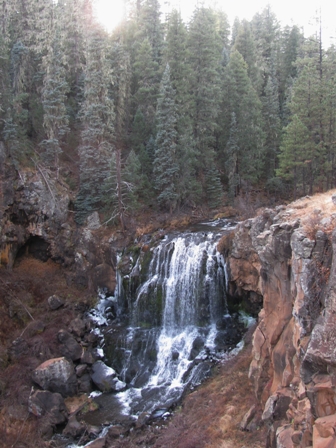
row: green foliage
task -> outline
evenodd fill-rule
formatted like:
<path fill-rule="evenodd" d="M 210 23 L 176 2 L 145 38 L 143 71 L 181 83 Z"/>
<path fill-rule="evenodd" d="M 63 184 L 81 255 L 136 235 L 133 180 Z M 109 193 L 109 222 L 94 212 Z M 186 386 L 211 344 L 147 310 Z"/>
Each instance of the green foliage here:
<path fill-rule="evenodd" d="M 160 205 L 172 212 L 176 207 L 178 200 L 178 195 L 176 187 L 176 183 L 178 170 L 178 164 L 176 151 L 177 129 L 177 117 L 175 101 L 175 92 L 171 85 L 170 76 L 170 66 L 167 64 L 161 83 L 156 115 L 157 127 L 157 133 L 155 145 L 154 173 L 155 177 L 155 186 L 158 193 L 158 201 Z"/>
<path fill-rule="evenodd" d="M 236 19 L 231 29 L 226 14 L 203 6 L 197 6 L 189 23 L 184 23 L 178 10 L 171 11 L 163 22 L 159 0 L 142 0 L 130 2 L 129 18 L 109 36 L 93 18 L 93 0 L 45 1 L 3 0 L 0 23 L 0 131 L 7 153 L 17 168 L 34 158 L 61 175 L 65 173 L 76 194 L 75 203 L 76 219 L 79 224 L 94 210 L 105 210 L 109 219 L 115 215 L 121 226 L 125 227 L 125 216 L 138 206 L 157 206 L 170 211 L 205 203 L 209 207 L 221 206 L 223 188 L 232 200 L 254 187 L 264 188 L 272 194 L 282 194 L 289 185 L 294 196 L 336 186 L 336 47 L 325 50 L 320 35 L 306 39 L 297 26 L 281 28 L 269 5 L 249 21 Z M 63 167 L 64 163 L 72 163 L 71 172 L 77 171 L 74 180 Z"/>

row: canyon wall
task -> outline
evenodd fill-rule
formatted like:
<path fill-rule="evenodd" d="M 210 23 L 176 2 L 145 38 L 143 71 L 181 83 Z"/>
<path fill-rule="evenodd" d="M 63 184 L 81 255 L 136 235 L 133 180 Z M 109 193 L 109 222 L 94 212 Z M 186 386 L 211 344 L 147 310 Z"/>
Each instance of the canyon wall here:
<path fill-rule="evenodd" d="M 236 231 L 222 240 L 220 246 L 227 263 L 229 293 L 231 297 L 248 297 L 251 303 L 257 297 L 263 296 L 263 307 L 258 316 L 258 323 L 253 338 L 253 356 L 249 373 L 256 395 L 264 410 L 262 419 L 269 428 L 267 447 L 336 447 L 336 238 L 335 207 L 330 193 L 317 198 L 305 198 L 287 207 L 282 206 L 274 210 L 265 210 L 257 217 L 240 223 Z"/>
<path fill-rule="evenodd" d="M 11 269 L 18 258 L 23 255 L 29 254 L 44 261 L 51 259 L 65 267 L 69 283 L 73 282 L 96 291 L 98 286 L 114 292 L 115 282 L 116 251 L 125 244 L 125 238 L 120 233 L 108 231 L 101 225 L 97 211 L 88 217 L 83 227 L 77 226 L 74 219 L 74 206 L 69 187 L 60 179 L 56 179 L 52 173 L 38 165 L 24 170 L 16 170 L 6 162 L 4 147 L 0 141 L 0 266 Z"/>

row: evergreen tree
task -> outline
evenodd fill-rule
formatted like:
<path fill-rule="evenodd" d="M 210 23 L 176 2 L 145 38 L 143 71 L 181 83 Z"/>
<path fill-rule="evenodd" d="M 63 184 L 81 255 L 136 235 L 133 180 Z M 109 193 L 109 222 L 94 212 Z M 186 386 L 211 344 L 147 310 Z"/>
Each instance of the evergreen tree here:
<path fill-rule="evenodd" d="M 177 132 L 176 151 L 179 168 L 178 180 L 176 187 L 179 198 L 179 205 L 183 204 L 194 205 L 201 196 L 201 190 L 200 185 L 196 178 L 196 162 L 195 147 L 193 138 L 192 119 L 191 115 L 192 97 L 188 80 L 191 76 L 191 68 L 189 62 L 188 39 L 187 29 L 182 20 L 181 15 L 177 10 L 173 10 L 169 18 L 166 42 L 166 47 L 165 58 L 169 64 L 170 68 L 170 79 L 173 87 L 176 93 L 175 97 L 178 119 L 176 128 Z"/>
<path fill-rule="evenodd" d="M 144 132 L 147 136 L 147 138 L 154 133 L 154 122 L 155 112 L 158 90 L 158 78 L 159 64 L 153 59 L 152 52 L 152 48 L 147 37 L 140 45 L 138 52 L 135 56 L 135 60 L 133 65 L 136 88 L 133 98 L 133 104 L 136 110 L 140 110 L 143 116 L 145 129 Z M 134 129 L 132 129 L 132 138 L 135 139 L 139 138 L 135 134 Z"/>
<path fill-rule="evenodd" d="M 318 39 L 311 38 L 307 41 L 304 49 L 305 53 L 304 57 L 297 60 L 299 73 L 293 88 L 292 98 L 289 106 L 292 113 L 297 115 L 300 120 L 307 128 L 309 132 L 310 143 L 307 149 L 307 170 L 306 174 L 309 181 L 309 194 L 313 194 L 314 184 L 319 184 L 326 176 L 324 160 L 326 156 L 325 138 L 327 131 L 327 124 L 325 112 L 326 104 L 325 86 L 324 67 L 324 56 Z"/>
<path fill-rule="evenodd" d="M 278 84 L 274 67 L 269 74 L 267 82 L 264 91 L 264 95 L 261 99 L 262 103 L 263 125 L 263 129 L 265 137 L 265 164 L 264 168 L 265 172 L 265 180 L 267 181 L 275 177 L 275 170 L 277 166 L 277 158 L 279 150 L 281 132 L 280 111 Z"/>
<path fill-rule="evenodd" d="M 61 146 L 62 139 L 69 130 L 68 124 L 69 120 L 66 108 L 66 95 L 69 89 L 65 79 L 65 68 L 62 64 L 63 49 L 61 45 L 60 33 L 61 33 L 59 21 L 55 10 L 54 14 L 52 40 L 48 49 L 48 53 L 44 58 L 43 64 L 45 68 L 44 80 L 42 91 L 42 101 L 44 113 L 44 118 L 43 123 L 46 133 L 46 137 L 40 144 L 45 150 L 44 158 L 46 162 L 52 165 L 56 171 L 58 179 L 59 167 L 59 155 L 62 151 Z"/>
<path fill-rule="evenodd" d="M 93 25 L 88 33 L 85 55 L 86 59 L 84 90 L 83 94 L 84 98 L 80 113 L 82 130 L 81 131 L 81 144 L 79 148 L 80 164 L 80 187 L 76 202 L 76 216 L 77 222 L 82 223 L 87 215 L 101 207 L 104 181 L 109 177 L 110 166 L 114 148 L 114 123 L 115 117 L 113 103 L 110 97 L 110 93 L 113 82 L 112 74 L 106 56 L 106 36 L 99 27 Z"/>
<path fill-rule="evenodd" d="M 250 186 L 258 182 L 262 176 L 263 172 L 265 159 L 264 148 L 264 135 L 262 129 L 262 114 L 261 116 L 262 105 L 247 73 L 248 68 L 241 54 L 237 51 L 233 51 L 230 58 L 230 61 L 225 71 L 223 112 L 222 111 L 223 121 L 222 126 L 230 130 L 228 137 L 224 134 L 221 139 L 221 145 L 224 161 L 228 158 L 230 166 L 228 173 L 229 178 L 230 190 L 238 193 L 239 191 L 235 185 L 240 185 L 243 181 L 246 186 Z"/>
<path fill-rule="evenodd" d="M 239 173 L 240 173 L 238 162 L 239 160 L 241 151 L 238 145 L 238 134 L 237 125 L 235 112 L 232 112 L 231 118 L 230 135 L 226 148 L 226 169 L 228 178 L 229 196 L 232 202 L 234 197 L 238 196 L 241 184 L 240 177 Z"/>
<path fill-rule="evenodd" d="M 231 51 L 237 50 L 243 57 L 248 67 L 248 75 L 251 80 L 254 87 L 257 91 L 260 90 L 261 80 L 261 76 L 260 69 L 257 64 L 256 44 L 254 38 L 252 31 L 252 25 L 248 21 L 244 20 L 240 23 L 237 33 L 234 44 Z"/>
<path fill-rule="evenodd" d="M 206 172 L 216 172 L 214 147 L 216 142 L 215 135 L 219 110 L 220 88 L 220 82 L 219 73 L 222 50 L 220 43 L 220 37 L 216 30 L 216 17 L 213 11 L 210 9 L 202 7 L 197 9 L 190 24 L 189 33 L 189 43 L 188 47 L 190 54 L 190 61 L 192 72 L 190 80 L 190 87 L 193 94 L 193 104 L 191 109 L 193 124 L 193 135 L 196 151 L 198 176 L 202 181 L 205 195 L 209 188 L 208 184 L 210 180 L 209 175 L 206 181 Z M 213 179 L 215 180 L 219 176 L 215 176 Z"/>
<path fill-rule="evenodd" d="M 291 121 L 285 129 L 283 141 L 281 145 L 279 159 L 279 167 L 277 170 L 277 175 L 292 185 L 294 201 L 297 197 L 299 184 L 301 187 L 301 193 L 305 195 L 306 187 L 307 165 L 307 154 L 306 152 L 309 147 L 309 132 L 306 126 L 301 121 L 297 115 L 294 115 Z"/>
<path fill-rule="evenodd" d="M 279 74 L 279 96 L 280 114 L 281 120 L 284 125 L 288 124 L 290 113 L 288 106 L 290 100 L 291 90 L 294 82 L 297 76 L 297 66 L 296 61 L 299 56 L 300 50 L 303 43 L 303 36 L 298 27 L 296 26 L 290 27 L 292 28 L 287 27 L 282 34 L 280 45 L 281 48 Z"/>
<path fill-rule="evenodd" d="M 158 100 L 156 116 L 157 126 L 156 145 L 154 165 L 155 186 L 158 192 L 158 202 L 163 208 L 168 209 L 171 214 L 177 205 L 178 197 L 176 189 L 176 181 L 178 170 L 178 166 L 176 158 L 176 146 L 177 134 L 176 127 L 178 118 L 176 112 L 175 97 L 175 93 L 170 81 L 170 69 L 167 63 L 160 87 L 160 91 Z"/>
<path fill-rule="evenodd" d="M 159 66 L 162 60 L 163 48 L 164 37 L 163 32 L 163 25 L 161 21 L 160 3 L 159 0 L 145 0 L 142 5 L 140 9 L 139 20 L 139 32 L 137 38 L 141 40 L 148 39 L 150 46 L 152 50 L 152 58 Z"/>

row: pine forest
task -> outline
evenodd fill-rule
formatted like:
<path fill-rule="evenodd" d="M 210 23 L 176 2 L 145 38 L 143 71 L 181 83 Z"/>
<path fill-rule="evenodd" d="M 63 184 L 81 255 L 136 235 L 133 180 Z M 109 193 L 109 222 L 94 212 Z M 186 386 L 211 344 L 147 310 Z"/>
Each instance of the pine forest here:
<path fill-rule="evenodd" d="M 93 0 L 0 0 L 0 138 L 4 143 L 8 159 L 19 173 L 22 167 L 37 167 L 44 175 L 63 182 L 73 191 L 73 206 L 76 222 L 81 225 L 92 211 L 98 211 L 106 223 L 117 222 L 124 229 L 126 217 L 136 211 L 149 209 L 171 213 L 203 206 L 213 210 L 232 203 L 242 195 L 256 191 L 278 198 L 292 198 L 336 188 L 336 47 L 326 48 L 322 40 L 321 19 L 316 19 L 316 33 L 306 38 L 298 25 L 281 27 L 270 7 L 256 13 L 251 21 L 236 19 L 231 28 L 225 12 L 198 6 L 187 24 L 176 9 L 163 16 L 159 0 L 136 0 L 127 2 L 127 18 L 110 34 L 95 20 Z"/>

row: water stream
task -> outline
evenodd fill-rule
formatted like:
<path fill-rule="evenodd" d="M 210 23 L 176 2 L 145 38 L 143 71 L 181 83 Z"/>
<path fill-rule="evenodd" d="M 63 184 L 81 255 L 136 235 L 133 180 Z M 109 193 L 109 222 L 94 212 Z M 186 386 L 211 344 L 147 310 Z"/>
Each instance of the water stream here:
<path fill-rule="evenodd" d="M 105 394 L 97 399 L 100 405 L 106 411 L 103 418 L 101 414 L 97 418 L 112 421 L 117 421 L 116 413 L 135 417 L 144 412 L 154 415 L 162 415 L 176 405 L 187 387 L 193 387 L 201 382 L 210 372 L 214 359 L 218 359 L 239 342 L 241 335 L 238 322 L 228 314 L 225 292 L 225 262 L 216 248 L 219 239 L 222 234 L 213 229 L 210 231 L 199 231 L 167 236 L 147 252 L 140 254 L 137 260 L 132 259 L 133 266 L 129 273 L 118 279 L 118 295 L 111 300 L 119 305 L 119 314 L 127 310 L 129 321 L 127 327 L 120 324 L 112 326 L 105 336 L 105 351 L 110 364 L 118 373 L 119 378 L 127 384 L 127 390 L 116 394 Z"/>

